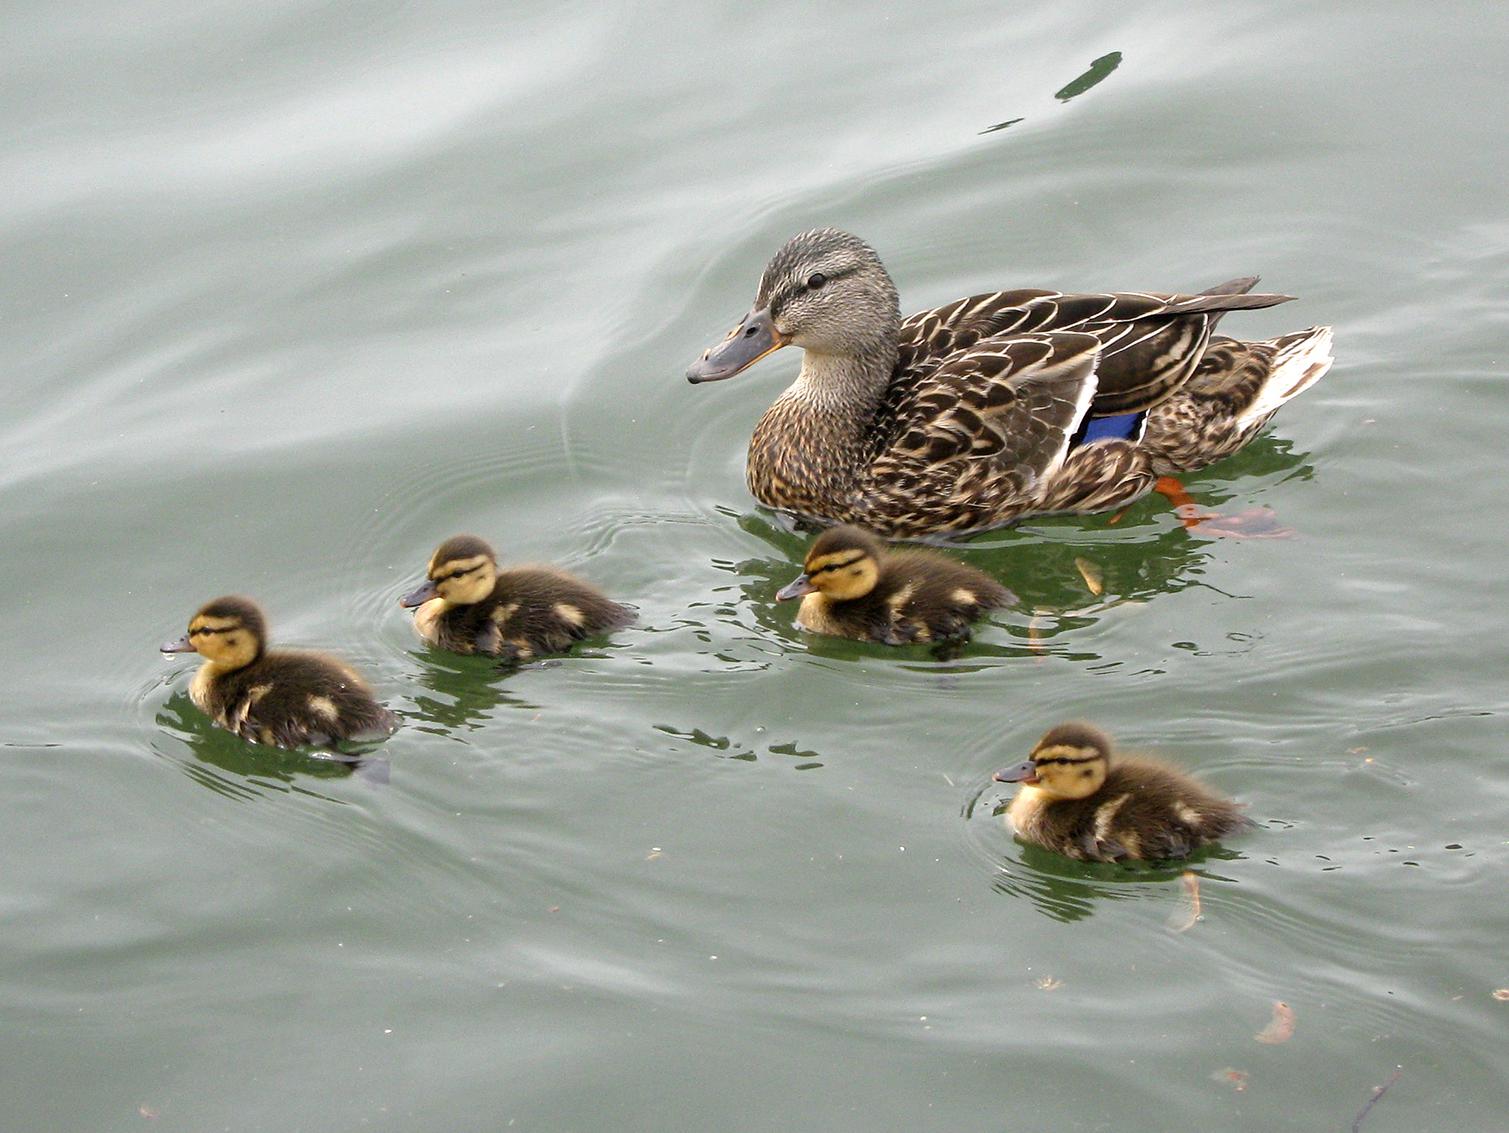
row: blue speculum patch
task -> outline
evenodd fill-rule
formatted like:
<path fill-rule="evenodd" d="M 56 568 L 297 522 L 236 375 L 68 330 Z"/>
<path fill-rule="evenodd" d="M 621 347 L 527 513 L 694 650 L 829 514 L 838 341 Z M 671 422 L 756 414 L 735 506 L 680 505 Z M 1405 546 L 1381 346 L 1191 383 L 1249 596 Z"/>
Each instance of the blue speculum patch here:
<path fill-rule="evenodd" d="M 1146 412 L 1139 411 L 1132 413 L 1114 416 L 1094 418 L 1086 423 L 1078 443 L 1085 444 L 1107 439 L 1133 439 L 1140 433 Z"/>

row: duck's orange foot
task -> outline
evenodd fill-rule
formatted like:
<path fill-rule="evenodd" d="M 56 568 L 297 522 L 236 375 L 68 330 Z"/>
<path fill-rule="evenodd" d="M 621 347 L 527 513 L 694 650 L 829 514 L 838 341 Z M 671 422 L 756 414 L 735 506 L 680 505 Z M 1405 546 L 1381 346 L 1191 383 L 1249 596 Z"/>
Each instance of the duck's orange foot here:
<path fill-rule="evenodd" d="M 1205 515 L 1192 519 L 1180 517 L 1187 529 L 1208 536 L 1235 538 L 1288 538 L 1294 535 L 1294 530 L 1279 523 L 1273 510 L 1259 505 L 1232 516 Z"/>
<path fill-rule="evenodd" d="M 1172 477 L 1160 477 L 1155 486 L 1155 491 L 1169 499 L 1175 512 L 1186 529 L 1213 537 L 1244 538 L 1288 538 L 1294 534 L 1294 530 L 1278 523 L 1275 513 L 1267 507 L 1254 507 L 1232 516 L 1224 516 L 1203 512 L 1188 493 L 1180 481 Z"/>

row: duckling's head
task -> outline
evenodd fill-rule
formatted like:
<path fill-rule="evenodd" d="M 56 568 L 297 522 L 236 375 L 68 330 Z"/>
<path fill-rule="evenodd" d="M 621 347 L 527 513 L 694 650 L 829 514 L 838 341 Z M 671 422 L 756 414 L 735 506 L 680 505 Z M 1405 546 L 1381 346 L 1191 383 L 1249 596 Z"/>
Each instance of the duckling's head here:
<path fill-rule="evenodd" d="M 995 773 L 994 780 L 1001 782 L 1018 782 L 1035 787 L 1050 799 L 1077 799 L 1092 795 L 1103 786 L 1110 766 L 1112 747 L 1109 738 L 1098 729 L 1083 723 L 1066 723 L 1051 729 L 1038 742 L 1026 761 Z"/>
<path fill-rule="evenodd" d="M 777 600 L 786 600 L 817 592 L 834 601 L 849 601 L 867 596 L 878 583 L 883 545 L 872 533 L 850 524 L 828 529 L 816 539 L 806 554 L 803 573 L 777 593 Z"/>
<path fill-rule="evenodd" d="M 820 355 L 859 356 L 894 353 L 900 319 L 898 291 L 875 251 L 861 239 L 835 228 L 818 228 L 795 236 L 775 255 L 763 272 L 753 309 L 719 345 L 708 350 L 686 373 L 693 384 L 731 378 L 770 352 L 790 343 Z"/>
<path fill-rule="evenodd" d="M 164 643 L 161 647 L 163 653 L 196 652 L 217 667 L 228 670 L 239 669 L 255 661 L 264 652 L 266 637 L 266 623 L 260 608 L 248 598 L 237 596 L 224 596 L 205 604 L 192 617 L 186 634 L 178 639 Z"/>
<path fill-rule="evenodd" d="M 399 599 L 399 604 L 406 608 L 417 607 L 430 600 L 441 597 L 450 606 L 475 604 L 488 597 L 495 587 L 497 575 L 496 553 L 487 542 L 475 535 L 458 535 L 446 540 L 436 549 L 427 567 L 427 582 Z"/>

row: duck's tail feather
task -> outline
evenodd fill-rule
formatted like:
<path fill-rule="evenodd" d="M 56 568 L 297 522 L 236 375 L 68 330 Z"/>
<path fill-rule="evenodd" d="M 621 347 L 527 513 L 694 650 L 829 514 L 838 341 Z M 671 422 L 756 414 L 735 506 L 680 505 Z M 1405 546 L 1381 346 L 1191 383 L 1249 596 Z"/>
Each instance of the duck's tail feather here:
<path fill-rule="evenodd" d="M 1203 295 L 1229 295 L 1244 294 L 1251 291 L 1261 279 L 1258 275 L 1248 277 L 1238 277 L 1206 289 L 1197 294 Z"/>
<path fill-rule="evenodd" d="M 1270 341 L 1275 350 L 1267 378 L 1256 391 L 1251 401 L 1237 416 L 1241 426 L 1265 419 L 1285 403 L 1309 388 L 1322 378 L 1332 365 L 1333 332 L 1330 326 L 1321 326 L 1280 336 Z"/>

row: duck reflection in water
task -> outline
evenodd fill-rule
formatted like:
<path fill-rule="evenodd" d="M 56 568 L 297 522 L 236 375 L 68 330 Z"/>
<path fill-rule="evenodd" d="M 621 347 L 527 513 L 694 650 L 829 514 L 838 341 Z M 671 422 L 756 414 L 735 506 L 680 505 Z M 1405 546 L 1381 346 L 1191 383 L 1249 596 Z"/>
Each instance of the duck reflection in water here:
<path fill-rule="evenodd" d="M 302 779 L 337 780 L 354 776 L 369 783 L 384 784 L 390 780 L 390 763 L 385 757 L 361 752 L 277 748 L 245 741 L 209 722 L 193 705 L 186 693 L 172 695 L 155 716 L 159 727 L 183 740 L 204 768 L 187 768 L 192 778 L 218 793 L 237 798 L 255 797 L 263 793 L 252 784 L 264 787 L 274 783 L 291 785 Z M 217 773 L 211 767 L 231 773 L 233 779 Z"/>
<path fill-rule="evenodd" d="M 537 712 L 541 706 L 506 690 L 505 676 L 496 662 L 486 657 L 465 655 L 432 650 L 413 654 L 422 662 L 417 671 L 417 681 L 437 695 L 414 694 L 411 721 L 422 730 L 443 734 L 456 729 L 477 730 L 487 725 L 502 707 Z M 558 666 L 560 661 L 548 660 L 527 665 L 524 670 Z"/>

